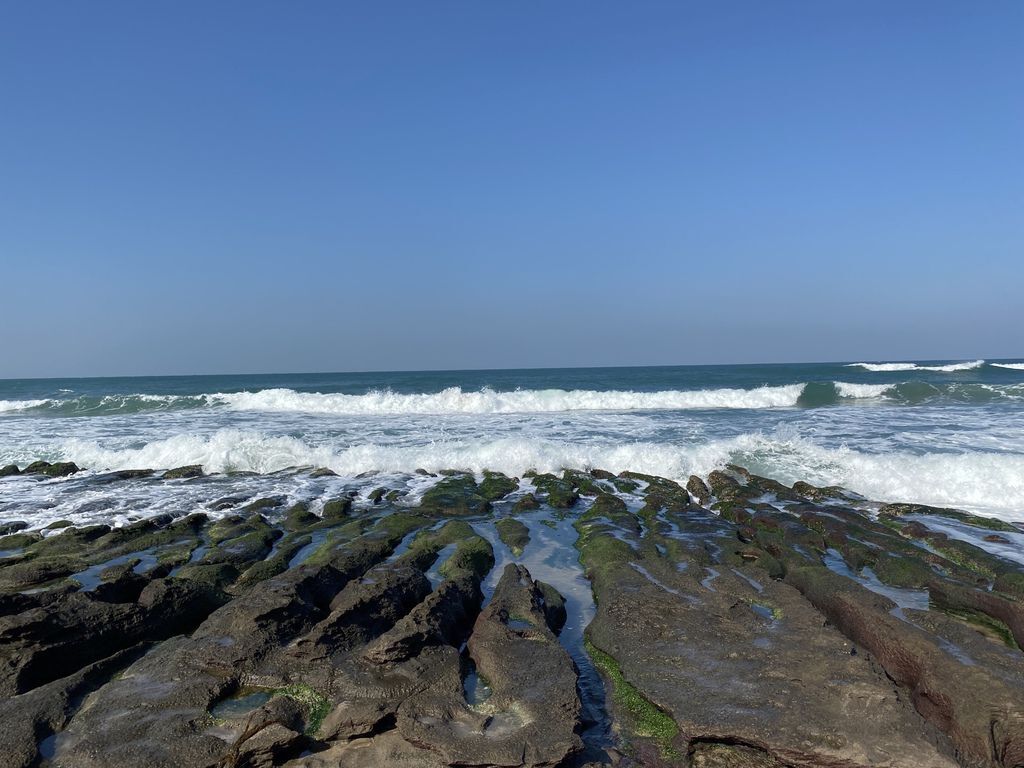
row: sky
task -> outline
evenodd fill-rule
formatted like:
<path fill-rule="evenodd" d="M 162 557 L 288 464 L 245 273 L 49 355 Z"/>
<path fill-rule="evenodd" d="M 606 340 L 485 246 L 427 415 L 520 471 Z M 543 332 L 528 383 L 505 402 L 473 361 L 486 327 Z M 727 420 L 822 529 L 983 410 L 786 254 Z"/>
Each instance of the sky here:
<path fill-rule="evenodd" d="M 1007 357 L 1024 355 L 1024 3 L 852 0 L 789 2 L 560 2 L 126 2 L 74 0 L 62 3 L 0 3 L 0 377 L 121 375 Z"/>

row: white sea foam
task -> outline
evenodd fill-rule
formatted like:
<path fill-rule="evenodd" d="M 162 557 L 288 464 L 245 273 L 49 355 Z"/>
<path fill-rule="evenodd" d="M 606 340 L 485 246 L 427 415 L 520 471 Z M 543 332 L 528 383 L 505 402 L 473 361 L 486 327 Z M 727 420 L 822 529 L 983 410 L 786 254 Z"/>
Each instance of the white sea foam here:
<path fill-rule="evenodd" d="M 888 384 L 868 384 L 854 383 L 835 381 L 834 385 L 840 397 L 854 399 L 870 399 L 882 397 L 891 390 L 896 385 Z"/>
<path fill-rule="evenodd" d="M 1024 370 L 1024 363 L 991 363 L 992 366 L 1006 369 L 1019 370 Z"/>
<path fill-rule="evenodd" d="M 877 363 L 860 362 L 849 364 L 845 367 L 860 367 L 870 371 L 877 372 L 918 371 L 953 372 L 971 370 L 979 368 L 985 364 L 985 360 L 977 360 L 973 361 L 930 366 L 907 362 Z"/>
<path fill-rule="evenodd" d="M 345 415 L 542 413 L 551 412 L 710 409 L 714 408 L 747 409 L 774 408 L 796 406 L 804 387 L 803 383 L 789 385 L 748 389 L 732 388 L 688 391 L 676 390 L 653 392 L 546 389 L 499 392 L 488 389 L 468 392 L 454 386 L 437 393 L 402 394 L 386 390 L 374 391 L 362 395 L 303 393 L 288 389 L 270 389 L 253 392 L 209 395 L 210 399 L 238 410 L 340 414 Z"/>
<path fill-rule="evenodd" d="M 39 407 L 45 405 L 51 401 L 44 399 L 37 399 L 33 400 L 0 400 L 0 413 L 24 410 Z"/>
<path fill-rule="evenodd" d="M 299 465 L 327 466 L 345 477 L 370 471 L 411 473 L 416 469 L 462 468 L 479 472 L 486 468 L 517 476 L 529 468 L 554 472 L 566 467 L 607 469 L 616 472 L 628 469 L 684 480 L 691 474 L 704 474 L 731 461 L 789 484 L 799 479 L 820 484 L 839 484 L 868 497 L 884 501 L 911 501 L 970 509 L 1018 520 L 1024 507 L 1024 456 L 997 452 L 973 451 L 957 453 L 866 453 L 846 448 L 830 449 L 819 446 L 789 430 L 747 434 L 700 444 L 579 442 L 544 438 L 464 439 L 407 445 L 363 444 L 339 448 L 311 444 L 294 437 L 265 435 L 254 430 L 222 429 L 208 436 L 181 435 L 149 443 L 141 448 L 108 449 L 93 441 L 71 440 L 63 444 L 63 455 L 93 469 L 115 469 L 202 464 L 208 472 L 239 470 L 267 473 Z"/>

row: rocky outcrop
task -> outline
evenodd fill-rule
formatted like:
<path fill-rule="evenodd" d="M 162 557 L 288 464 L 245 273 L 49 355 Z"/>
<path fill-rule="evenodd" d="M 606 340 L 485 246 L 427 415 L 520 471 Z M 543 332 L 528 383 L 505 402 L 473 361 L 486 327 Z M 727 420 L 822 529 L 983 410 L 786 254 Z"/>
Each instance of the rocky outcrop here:
<path fill-rule="evenodd" d="M 387 485 L 348 485 L 328 474 L 322 499 L 233 493 L 205 504 L 213 517 L 161 515 L 118 527 L 65 523 L 39 532 L 12 518 L 0 531 L 0 734 L 4 764 L 50 768 L 225 768 L 229 766 L 483 768 L 579 768 L 596 765 L 702 768 L 864 767 L 997 768 L 1024 765 L 1024 568 L 1007 554 L 1022 534 L 1019 527 L 944 508 L 874 504 L 836 487 L 786 486 L 735 466 L 681 483 L 647 474 L 568 470 L 519 480 L 495 473 L 444 472 L 421 494 Z M 99 476 L 103 482 L 160 484 L 162 478 L 207 483 L 189 467 L 155 478 L 150 472 Z"/>

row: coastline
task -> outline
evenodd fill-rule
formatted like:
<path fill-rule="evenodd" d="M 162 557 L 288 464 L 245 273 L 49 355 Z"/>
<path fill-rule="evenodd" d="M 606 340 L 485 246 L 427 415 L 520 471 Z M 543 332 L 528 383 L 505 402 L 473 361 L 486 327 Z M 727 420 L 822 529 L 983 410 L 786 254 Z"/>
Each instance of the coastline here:
<path fill-rule="evenodd" d="M 170 512 L 111 525 L 56 523 L 40 531 L 7 519 L 0 531 L 0 654 L 4 658 L 1 747 L 25 766 L 246 765 L 321 766 L 407 764 L 579 765 L 629 761 L 634 765 L 1012 765 L 1024 759 L 1024 525 L 954 510 L 865 499 L 838 488 L 782 484 L 732 466 L 685 483 L 635 472 L 573 471 L 510 478 L 499 473 L 425 472 L 400 485 L 384 474 L 364 477 L 348 486 L 329 469 L 292 469 L 324 484 L 322 495 L 302 501 L 253 492 L 209 498 L 203 513 Z M 142 484 L 220 486 L 198 467 L 94 473 L 88 481 L 130 497 Z M 0 480 L 62 485 L 78 467 L 43 463 Z"/>

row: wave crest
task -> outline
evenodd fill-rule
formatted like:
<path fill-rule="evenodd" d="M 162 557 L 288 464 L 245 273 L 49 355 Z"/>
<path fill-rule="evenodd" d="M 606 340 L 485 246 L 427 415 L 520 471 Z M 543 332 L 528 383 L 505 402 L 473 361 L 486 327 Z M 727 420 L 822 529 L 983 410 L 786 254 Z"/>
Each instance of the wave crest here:
<path fill-rule="evenodd" d="M 182 435 L 151 442 L 139 448 L 106 448 L 94 441 L 68 440 L 60 447 L 64 458 L 96 470 L 200 464 L 209 472 L 250 471 L 264 474 L 298 466 L 326 466 L 343 476 L 352 477 L 364 472 L 411 473 L 420 468 L 434 471 L 452 467 L 480 472 L 486 468 L 520 476 L 527 469 L 556 472 L 564 468 L 601 468 L 616 472 L 630 469 L 685 481 L 690 474 L 702 475 L 731 461 L 791 485 L 796 479 L 824 485 L 837 483 L 877 501 L 913 501 L 985 511 L 1015 519 L 1024 505 L 1024 456 L 996 452 L 972 451 L 957 453 L 867 453 L 845 448 L 823 448 L 791 430 L 746 434 L 703 444 L 631 443 L 599 443 L 525 437 L 443 441 L 408 446 L 372 443 L 350 446 L 315 445 L 291 436 L 272 436 L 249 430 L 223 429 L 206 436 Z"/>
<path fill-rule="evenodd" d="M 51 400 L 41 399 L 35 400 L 0 400 L 0 412 L 11 412 L 41 407 L 51 402 Z"/>
<path fill-rule="evenodd" d="M 677 410 L 726 408 L 737 409 L 754 409 L 796 406 L 804 387 L 803 383 L 780 386 L 765 386 L 753 389 L 674 390 L 657 392 L 570 390 L 553 389 L 500 392 L 491 390 L 465 391 L 458 387 L 449 388 L 437 393 L 405 394 L 386 390 L 374 391 L 362 395 L 303 393 L 288 389 L 271 389 L 252 392 L 211 395 L 215 400 L 238 410 L 320 413 L 347 415 L 376 415 L 409 414 L 417 415 L 535 413 L 581 411 Z"/>
<path fill-rule="evenodd" d="M 860 367 L 873 372 L 927 371 L 940 372 L 954 372 L 972 370 L 982 367 L 987 361 L 979 359 L 974 361 L 939 365 L 921 365 L 914 363 L 901 362 L 887 363 L 877 363 L 859 362 L 849 364 L 845 367 Z"/>

